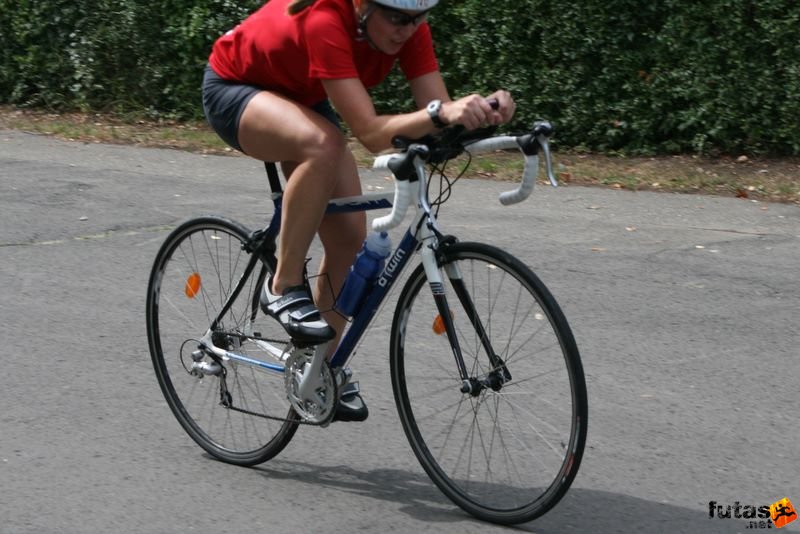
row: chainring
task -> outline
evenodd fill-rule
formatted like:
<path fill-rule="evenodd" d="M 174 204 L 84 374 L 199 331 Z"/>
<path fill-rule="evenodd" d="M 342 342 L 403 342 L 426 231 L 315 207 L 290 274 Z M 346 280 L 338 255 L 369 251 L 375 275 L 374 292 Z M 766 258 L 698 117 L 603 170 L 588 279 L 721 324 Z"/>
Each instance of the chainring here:
<path fill-rule="evenodd" d="M 327 361 L 323 362 L 319 378 L 321 385 L 308 397 L 300 397 L 298 390 L 304 374 L 310 367 L 314 353 L 314 349 L 296 349 L 286 360 L 284 373 L 285 385 L 287 396 L 295 411 L 304 422 L 315 424 L 324 424 L 333 416 L 338 396 L 337 386 L 333 371 Z"/>

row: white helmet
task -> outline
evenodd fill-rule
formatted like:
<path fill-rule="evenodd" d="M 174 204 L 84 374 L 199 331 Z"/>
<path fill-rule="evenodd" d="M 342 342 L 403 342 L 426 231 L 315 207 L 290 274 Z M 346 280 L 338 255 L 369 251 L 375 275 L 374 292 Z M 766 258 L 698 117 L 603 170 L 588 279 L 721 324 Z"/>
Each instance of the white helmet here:
<path fill-rule="evenodd" d="M 425 11 L 431 9 L 437 5 L 439 0 L 372 0 L 374 3 L 396 9 L 415 11 Z"/>

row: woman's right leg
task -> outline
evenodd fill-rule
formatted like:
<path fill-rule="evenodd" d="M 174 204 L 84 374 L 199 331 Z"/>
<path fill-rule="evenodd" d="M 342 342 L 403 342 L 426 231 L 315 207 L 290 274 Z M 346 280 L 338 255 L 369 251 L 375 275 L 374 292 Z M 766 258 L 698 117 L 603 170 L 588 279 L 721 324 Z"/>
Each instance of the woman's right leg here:
<path fill-rule="evenodd" d="M 323 218 L 326 205 L 339 181 L 340 160 L 347 157 L 346 141 L 340 130 L 328 120 L 312 110 L 277 94 L 264 91 L 257 94 L 249 101 L 241 117 L 238 132 L 238 141 L 245 153 L 259 160 L 293 162 L 294 169 L 284 191 L 282 223 L 279 239 L 278 266 L 273 281 L 272 292 L 279 294 L 288 287 L 302 284 L 304 263 L 309 248 Z"/>
<path fill-rule="evenodd" d="M 354 160 L 341 131 L 327 117 L 274 93 L 260 92 L 250 100 L 241 116 L 238 131 L 238 142 L 245 153 L 260 160 L 284 162 L 284 170 L 290 170 L 284 191 L 281 227 L 278 246 L 278 263 L 271 292 L 278 295 L 286 288 L 302 284 L 305 259 L 314 236 L 319 230 L 325 253 L 321 267 L 328 271 L 337 292 L 364 237 L 365 217 L 363 213 L 324 216 L 328 200 L 335 196 L 351 196 L 361 193 L 360 182 Z M 368 417 L 368 409 L 356 389 L 344 392 L 337 406 L 334 420 L 349 421 L 362 421 Z M 338 332 L 333 335 L 336 341 L 341 336 L 345 321 L 333 311 L 326 315 Z M 320 299 L 326 307 L 333 304 L 329 295 Z M 322 292 L 317 288 L 318 298 Z"/>

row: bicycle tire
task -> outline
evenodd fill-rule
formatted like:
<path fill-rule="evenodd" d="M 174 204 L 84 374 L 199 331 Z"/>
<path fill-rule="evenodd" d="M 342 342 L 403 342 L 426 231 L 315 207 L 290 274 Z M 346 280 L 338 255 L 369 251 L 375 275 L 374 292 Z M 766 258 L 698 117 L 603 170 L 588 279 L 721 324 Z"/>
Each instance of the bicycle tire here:
<path fill-rule="evenodd" d="M 187 221 L 170 233 L 157 254 L 149 280 L 146 308 L 147 333 L 153 366 L 162 391 L 171 409 L 185 431 L 206 451 L 214 457 L 228 463 L 246 466 L 259 464 L 275 456 L 289 443 L 298 427 L 298 418 L 287 400 L 282 373 L 265 372 L 233 360 L 218 362 L 225 371 L 215 375 L 191 374 L 193 360 L 191 355 L 245 271 L 251 255 L 243 246 L 250 232 L 242 225 L 222 217 L 206 216 Z M 287 338 L 278 322 L 258 310 L 259 291 L 269 268 L 260 261 L 249 276 L 243 289 L 212 335 L 214 344 L 263 361 L 269 358 L 253 338 L 239 336 L 254 333 L 262 338 Z M 201 361 L 210 365 L 213 360 L 206 354 Z M 276 416 L 284 420 L 268 419 L 257 414 Z M 222 405 L 225 399 L 236 409 Z"/>
<path fill-rule="evenodd" d="M 450 343 L 436 324 L 438 312 L 430 290 L 424 290 L 426 275 L 421 265 L 411 274 L 398 299 L 391 331 L 390 361 L 393 391 L 401 422 L 413 451 L 432 481 L 458 506 L 481 520 L 502 524 L 516 524 L 529 521 L 549 511 L 563 497 L 577 474 L 586 441 L 588 407 L 585 380 L 578 348 L 565 317 L 551 293 L 529 268 L 512 256 L 492 246 L 475 243 L 457 243 L 440 250 L 440 270 L 447 286 L 448 280 L 445 270 L 457 265 L 494 352 L 503 360 L 512 378 L 497 391 L 487 387 L 476 396 L 461 392 L 462 383 Z M 471 377 L 487 377 L 491 367 L 483 342 L 449 280 L 447 297 L 464 361 Z"/>

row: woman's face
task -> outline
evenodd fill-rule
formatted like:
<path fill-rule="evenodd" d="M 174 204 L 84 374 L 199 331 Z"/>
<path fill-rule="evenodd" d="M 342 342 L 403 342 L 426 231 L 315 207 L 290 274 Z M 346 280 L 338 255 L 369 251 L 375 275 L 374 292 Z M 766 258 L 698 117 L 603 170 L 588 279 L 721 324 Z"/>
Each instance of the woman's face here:
<path fill-rule="evenodd" d="M 381 51 L 389 55 L 398 54 L 405 42 L 414 34 L 416 30 L 425 20 L 426 12 L 399 10 L 364 1 L 360 9 L 367 9 L 373 5 L 374 10 L 367 20 L 367 30 L 372 43 Z"/>

